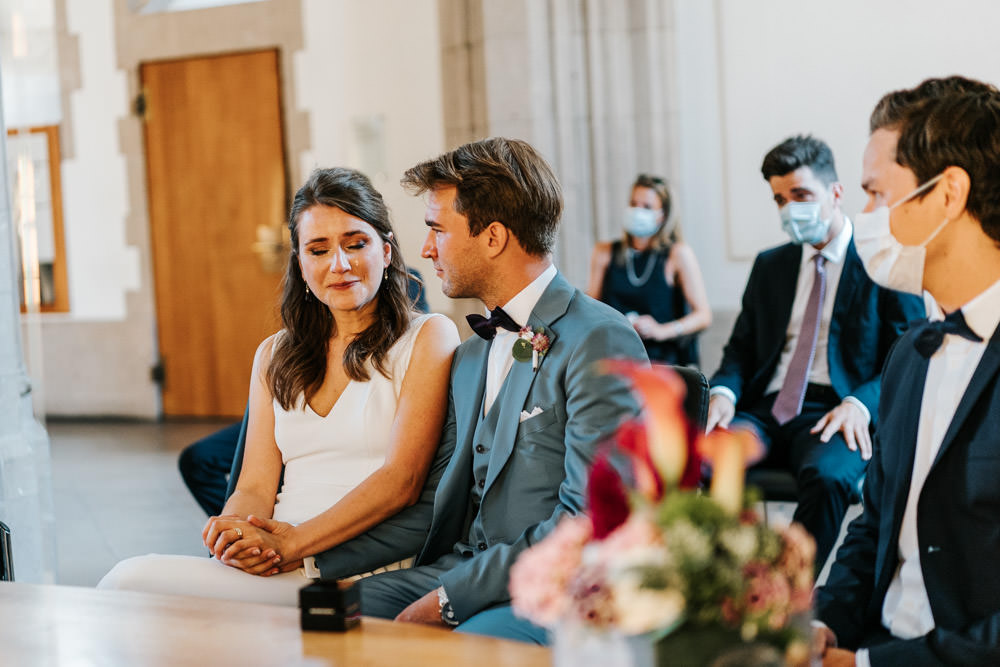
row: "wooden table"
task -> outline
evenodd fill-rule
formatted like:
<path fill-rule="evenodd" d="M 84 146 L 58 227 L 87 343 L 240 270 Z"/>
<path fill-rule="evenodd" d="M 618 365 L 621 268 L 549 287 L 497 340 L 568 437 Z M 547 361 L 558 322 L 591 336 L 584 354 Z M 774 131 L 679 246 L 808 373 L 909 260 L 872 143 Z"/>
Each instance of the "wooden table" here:
<path fill-rule="evenodd" d="M 551 665 L 550 650 L 517 642 L 453 633 L 442 629 L 364 618 L 360 627 L 345 633 L 301 632 L 297 608 L 221 601 L 200 598 L 71 587 L 0 583 L 0 665 L 96 665 L 101 666 L 218 665 L 240 667 L 251 665 L 285 666 L 298 665 L 393 665 L 533 667 Z"/>

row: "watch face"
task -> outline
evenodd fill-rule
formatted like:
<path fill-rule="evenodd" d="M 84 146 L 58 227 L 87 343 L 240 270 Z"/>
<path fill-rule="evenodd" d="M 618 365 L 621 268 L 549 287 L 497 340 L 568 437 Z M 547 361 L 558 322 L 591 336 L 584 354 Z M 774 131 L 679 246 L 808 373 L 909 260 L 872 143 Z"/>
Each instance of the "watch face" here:
<path fill-rule="evenodd" d="M 441 612 L 443 621 L 449 625 L 455 626 L 459 624 L 458 623 L 456 616 L 450 602 L 445 604 L 442 608 Z"/>

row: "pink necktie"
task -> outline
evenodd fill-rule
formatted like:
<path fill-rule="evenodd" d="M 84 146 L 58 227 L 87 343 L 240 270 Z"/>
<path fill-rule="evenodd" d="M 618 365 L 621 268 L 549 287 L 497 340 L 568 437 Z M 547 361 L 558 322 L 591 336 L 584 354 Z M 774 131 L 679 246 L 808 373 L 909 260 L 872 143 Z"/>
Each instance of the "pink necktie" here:
<path fill-rule="evenodd" d="M 781 388 L 771 409 L 772 414 L 779 424 L 784 424 L 800 413 L 808 382 L 809 373 L 815 353 L 820 321 L 820 315 L 825 293 L 825 278 L 824 257 L 817 253 L 813 258 L 815 262 L 815 276 L 802 322 L 795 350 Z"/>

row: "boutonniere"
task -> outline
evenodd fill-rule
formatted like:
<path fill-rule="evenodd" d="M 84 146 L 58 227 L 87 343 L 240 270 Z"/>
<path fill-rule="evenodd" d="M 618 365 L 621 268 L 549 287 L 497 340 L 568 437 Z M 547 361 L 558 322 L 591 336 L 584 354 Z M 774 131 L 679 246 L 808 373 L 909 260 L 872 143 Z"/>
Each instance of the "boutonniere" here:
<path fill-rule="evenodd" d="M 521 328 L 512 348 L 512 355 L 515 360 L 522 362 L 531 360 L 533 372 L 537 370 L 539 358 L 547 352 L 550 346 L 550 340 L 542 328 L 533 328 L 526 326 Z"/>

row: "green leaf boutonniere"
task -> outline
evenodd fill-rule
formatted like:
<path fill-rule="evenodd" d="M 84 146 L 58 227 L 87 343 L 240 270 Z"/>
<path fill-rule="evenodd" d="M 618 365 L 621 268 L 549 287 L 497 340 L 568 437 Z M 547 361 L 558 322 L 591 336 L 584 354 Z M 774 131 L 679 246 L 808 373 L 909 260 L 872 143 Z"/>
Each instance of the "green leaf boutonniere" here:
<path fill-rule="evenodd" d="M 531 360 L 533 371 L 537 370 L 539 358 L 547 352 L 550 346 L 550 340 L 542 328 L 531 328 L 527 326 L 521 328 L 512 348 L 512 355 L 515 360 L 523 362 Z"/>

